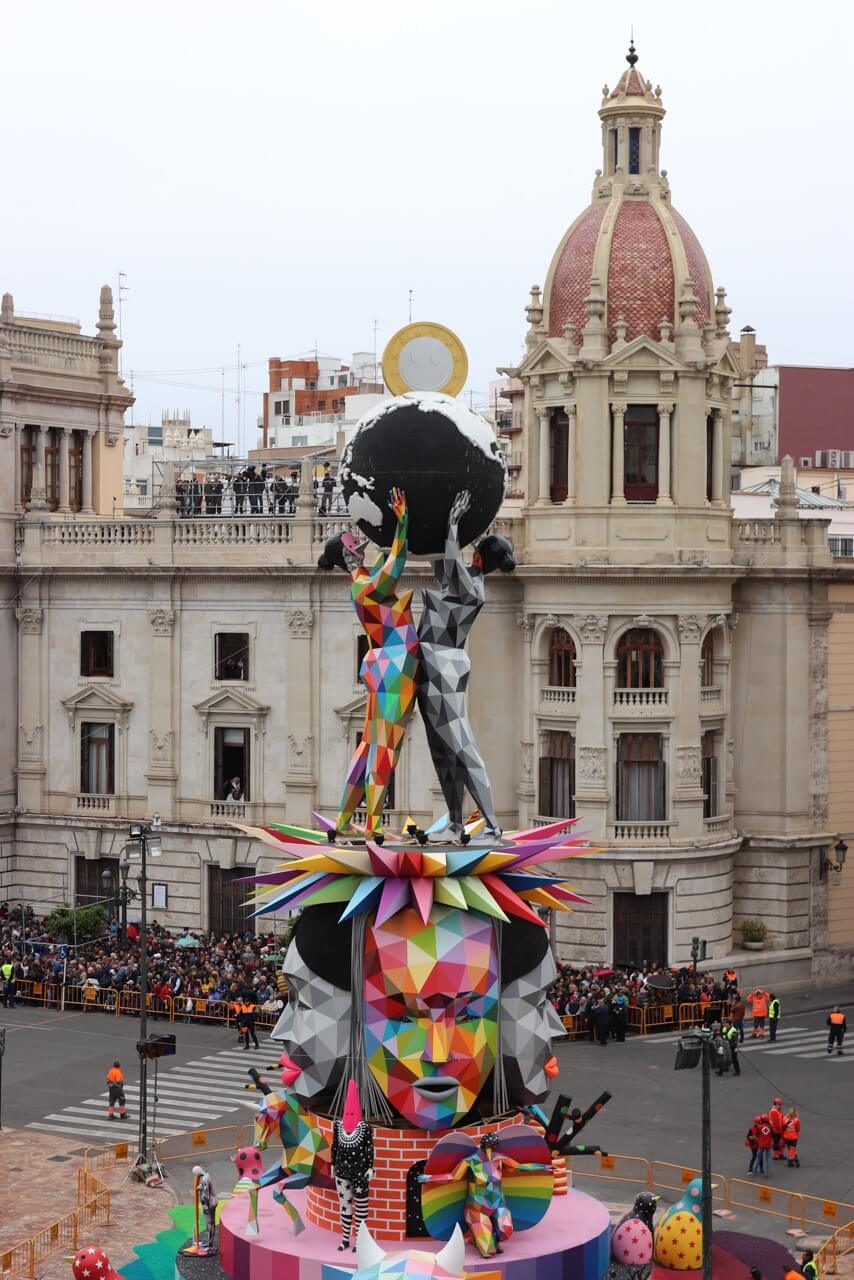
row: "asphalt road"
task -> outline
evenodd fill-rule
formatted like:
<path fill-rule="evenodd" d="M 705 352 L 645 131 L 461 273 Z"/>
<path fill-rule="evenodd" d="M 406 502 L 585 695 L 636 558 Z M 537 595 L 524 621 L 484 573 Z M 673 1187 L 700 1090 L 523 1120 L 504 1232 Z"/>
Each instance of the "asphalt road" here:
<path fill-rule="evenodd" d="M 712 1079 L 713 1170 L 726 1176 L 745 1176 L 748 1158 L 743 1142 L 752 1117 L 779 1094 L 787 1105 L 796 1102 L 802 1119 L 799 1170 L 773 1164 L 770 1184 L 854 1202 L 854 1162 L 851 1145 L 854 1128 L 854 1034 L 843 1058 L 826 1056 L 823 1011 L 783 1017 L 778 1045 L 746 1043 L 740 1057 L 742 1075 Z M 134 1133 L 137 1110 L 136 1020 L 97 1013 L 66 1013 L 23 1007 L 0 1011 L 0 1025 L 7 1029 L 2 1088 L 2 1124 L 80 1136 L 81 1145 L 112 1141 L 126 1128 Z M 610 1103 L 588 1128 L 584 1138 L 612 1152 L 658 1158 L 682 1165 L 700 1165 L 700 1070 L 674 1072 L 675 1036 L 649 1037 L 601 1046 L 587 1042 L 561 1043 L 556 1052 L 562 1072 L 553 1085 L 584 1108 L 605 1088 L 614 1095 Z M 262 1038 L 260 1050 L 245 1053 L 237 1048 L 235 1032 L 220 1028 L 155 1022 L 150 1030 L 174 1030 L 178 1044 L 177 1056 L 161 1061 L 157 1134 L 249 1121 L 258 1096 L 243 1089 L 249 1064 L 265 1068 L 275 1061 L 277 1050 Z M 130 1119 L 125 1125 L 107 1122 L 104 1076 L 116 1056 L 125 1068 Z M 214 1162 L 223 1183 L 232 1176 L 226 1158 Z M 621 1192 L 604 1186 L 593 1191 L 607 1199 Z M 187 1176 L 176 1168 L 169 1171 L 178 1183 Z"/>

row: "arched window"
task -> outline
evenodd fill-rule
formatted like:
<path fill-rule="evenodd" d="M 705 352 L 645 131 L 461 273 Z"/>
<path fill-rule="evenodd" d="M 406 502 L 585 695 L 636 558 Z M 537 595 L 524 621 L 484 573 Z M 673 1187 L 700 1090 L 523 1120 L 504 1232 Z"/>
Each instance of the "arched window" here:
<path fill-rule="evenodd" d="M 715 686 L 715 633 L 713 628 L 706 635 L 701 646 L 701 683 L 703 687 L 709 688 Z"/>
<path fill-rule="evenodd" d="M 576 650 L 572 638 L 564 628 L 555 628 L 551 633 L 549 648 L 549 666 L 548 683 L 550 687 L 576 688 Z"/>
<path fill-rule="evenodd" d="M 655 630 L 644 628 L 633 628 L 622 635 L 617 648 L 617 687 L 624 689 L 642 689 L 663 688 L 663 647 L 661 639 Z"/>
<path fill-rule="evenodd" d="M 550 732 L 546 733 L 539 765 L 539 807 L 541 815 L 553 818 L 570 818 L 575 816 L 575 748 L 573 736 L 567 732 Z"/>

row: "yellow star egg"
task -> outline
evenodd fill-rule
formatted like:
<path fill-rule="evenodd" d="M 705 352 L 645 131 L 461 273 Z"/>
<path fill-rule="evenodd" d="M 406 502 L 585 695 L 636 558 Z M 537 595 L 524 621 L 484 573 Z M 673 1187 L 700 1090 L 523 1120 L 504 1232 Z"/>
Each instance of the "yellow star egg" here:
<path fill-rule="evenodd" d="M 655 1234 L 655 1261 L 660 1265 L 669 1269 L 681 1271 L 699 1269 L 702 1265 L 702 1227 L 695 1214 L 688 1211 L 679 1211 L 658 1225 Z"/>

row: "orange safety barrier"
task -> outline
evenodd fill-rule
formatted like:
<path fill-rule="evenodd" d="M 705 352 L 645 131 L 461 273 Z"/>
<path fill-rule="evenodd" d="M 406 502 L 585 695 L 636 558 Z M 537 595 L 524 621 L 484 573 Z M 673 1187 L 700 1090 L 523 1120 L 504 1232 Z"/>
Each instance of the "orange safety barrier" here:
<path fill-rule="evenodd" d="M 76 1252 L 93 1227 L 110 1225 L 111 1189 L 86 1167 L 77 1170 L 77 1208 L 52 1223 L 28 1239 L 12 1246 L 0 1253 L 0 1278 L 10 1280 L 14 1277 L 25 1277 L 29 1280 L 35 1280 L 37 1267 L 48 1257 L 60 1251 Z"/>
<path fill-rule="evenodd" d="M 854 1217 L 854 1205 L 847 1202 L 839 1202 L 819 1196 L 804 1194 L 802 1198 L 804 1202 L 804 1220 L 814 1224 L 819 1224 L 831 1229 L 851 1221 Z"/>
<path fill-rule="evenodd" d="M 589 1024 L 588 1026 L 586 1015 L 572 1014 L 562 1015 L 560 1019 L 564 1027 L 569 1038 L 575 1038 L 589 1035 Z"/>
<path fill-rule="evenodd" d="M 727 1184 L 727 1205 L 755 1210 L 786 1218 L 790 1224 L 806 1222 L 804 1200 L 801 1194 L 774 1187 L 759 1181 L 754 1182 L 738 1178 L 730 1178 Z"/>
<path fill-rule="evenodd" d="M 630 1005 L 627 1011 L 627 1028 L 637 1032 L 642 1035 L 645 1030 L 645 1008 L 642 1008 Z"/>
<path fill-rule="evenodd" d="M 662 1004 L 660 1005 L 649 1005 L 643 1010 L 644 1016 L 642 1033 L 646 1033 L 652 1029 L 665 1028 L 672 1028 L 675 1022 L 675 1004 Z"/>
<path fill-rule="evenodd" d="M 693 1179 L 701 1176 L 701 1170 L 673 1163 L 654 1160 L 651 1163 L 651 1173 L 653 1184 L 656 1188 L 681 1192 Z M 712 1194 L 713 1201 L 727 1202 L 727 1178 L 712 1172 L 713 1189 Z"/>
<path fill-rule="evenodd" d="M 854 1250 L 854 1220 L 837 1229 L 817 1252 L 814 1259 L 819 1269 L 819 1275 L 836 1273 L 838 1259 Z"/>

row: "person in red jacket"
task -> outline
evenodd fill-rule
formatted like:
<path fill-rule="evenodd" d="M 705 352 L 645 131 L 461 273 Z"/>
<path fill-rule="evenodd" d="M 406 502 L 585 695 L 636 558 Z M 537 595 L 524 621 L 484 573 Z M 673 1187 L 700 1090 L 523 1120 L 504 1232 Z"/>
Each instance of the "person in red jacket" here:
<path fill-rule="evenodd" d="M 800 1132 L 800 1121 L 796 1107 L 792 1106 L 784 1120 L 783 1139 L 785 1143 L 788 1167 L 800 1167 L 800 1162 L 797 1153 L 797 1149 Z"/>
<path fill-rule="evenodd" d="M 750 1150 L 751 1154 L 750 1162 L 748 1170 L 748 1176 L 752 1175 L 757 1171 L 759 1162 L 758 1145 L 758 1133 L 760 1122 L 760 1117 L 756 1116 L 752 1122 L 747 1134 L 744 1145 Z"/>
<path fill-rule="evenodd" d="M 772 1131 L 773 1147 L 773 1160 L 783 1159 L 783 1135 L 785 1119 L 782 1107 L 782 1099 L 777 1097 L 773 1101 L 772 1107 L 769 1109 L 768 1116 Z"/>
<path fill-rule="evenodd" d="M 770 1123 L 768 1114 L 764 1113 L 760 1116 L 757 1130 L 758 1160 L 758 1172 L 768 1177 L 773 1147 L 773 1133 Z"/>

